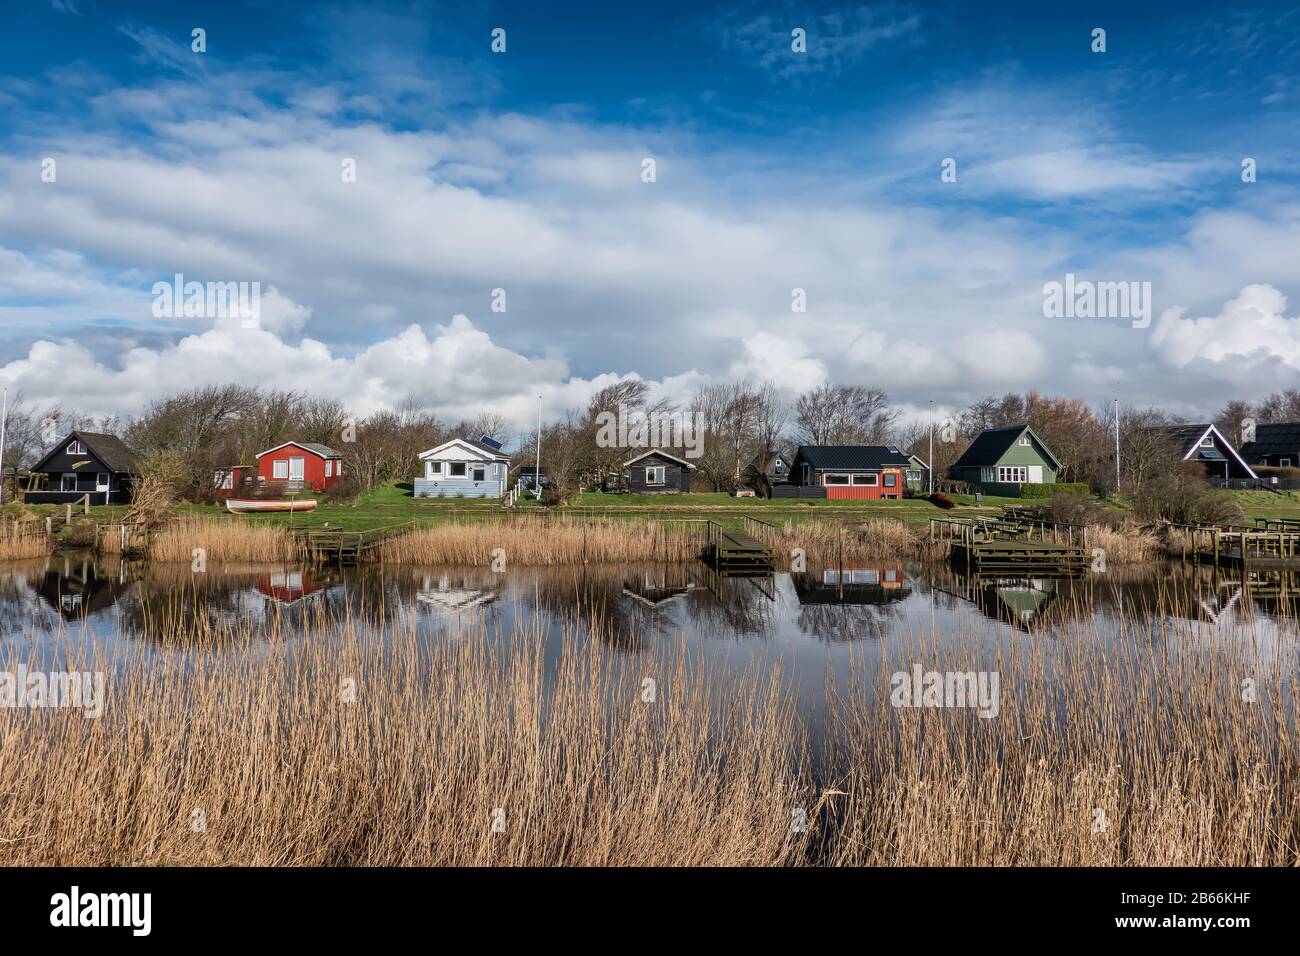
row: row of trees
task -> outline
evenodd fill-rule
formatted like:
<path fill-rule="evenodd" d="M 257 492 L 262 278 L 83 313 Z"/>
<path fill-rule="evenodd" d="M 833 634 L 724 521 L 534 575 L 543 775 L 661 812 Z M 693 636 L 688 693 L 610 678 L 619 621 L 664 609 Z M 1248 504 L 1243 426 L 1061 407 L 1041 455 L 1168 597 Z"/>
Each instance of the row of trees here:
<path fill-rule="evenodd" d="M 1058 481 L 1086 483 L 1099 491 L 1115 488 L 1115 410 L 1109 405 L 1094 410 L 1081 401 L 1029 392 L 986 397 L 950 416 L 936 416 L 933 422 L 903 422 L 903 413 L 882 389 L 856 385 L 823 384 L 788 401 L 774 382 L 740 381 L 705 385 L 680 405 L 653 399 L 646 382 L 628 379 L 600 390 L 583 408 L 571 410 L 543 430 L 543 464 L 560 497 L 617 474 L 631 451 L 621 439 L 610 442 L 609 421 L 619 417 L 626 432 L 648 424 L 672 425 L 671 434 L 646 433 L 651 443 L 693 461 L 698 481 L 712 490 L 730 490 L 750 462 L 764 462 L 777 452 L 791 453 L 798 444 L 892 444 L 927 460 L 941 477 L 983 429 L 1023 423 L 1030 424 L 1064 463 Z M 345 453 L 348 482 L 360 490 L 411 477 L 418 453 L 453 436 L 501 435 L 507 423 L 496 413 L 449 424 L 413 401 L 355 420 L 341 402 L 292 391 L 232 385 L 195 388 L 154 401 L 138 419 L 95 418 L 57 408 L 36 411 L 18 396 L 9 409 L 5 466 L 31 465 L 59 437 L 74 428 L 117 434 L 156 468 L 165 471 L 180 494 L 195 498 L 211 494 L 213 473 L 230 465 L 251 463 L 257 452 L 290 439 L 324 443 Z M 1135 491 L 1168 474 L 1176 449 L 1157 427 L 1177 420 L 1160 408 L 1127 406 L 1120 409 L 1120 481 L 1127 491 Z M 1225 434 L 1237 437 L 1244 421 L 1300 420 L 1300 390 L 1292 389 L 1255 402 L 1228 402 L 1215 419 Z M 531 462 L 535 440 L 525 435 L 516 449 L 522 461 Z"/>

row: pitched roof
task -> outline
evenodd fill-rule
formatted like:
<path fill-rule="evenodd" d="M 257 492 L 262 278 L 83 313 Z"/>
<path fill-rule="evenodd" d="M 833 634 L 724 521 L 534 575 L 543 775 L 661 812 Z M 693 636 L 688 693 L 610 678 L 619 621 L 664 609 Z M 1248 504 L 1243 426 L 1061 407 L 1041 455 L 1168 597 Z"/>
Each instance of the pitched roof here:
<path fill-rule="evenodd" d="M 420 453 L 417 457 L 422 460 L 431 458 L 450 446 L 457 445 L 464 445 L 493 460 L 510 462 L 510 456 L 499 450 L 470 439 L 457 437 L 443 442 L 433 448 Z"/>
<path fill-rule="evenodd" d="M 39 471 L 46 461 L 62 449 L 74 438 L 83 442 L 89 451 L 113 472 L 139 475 L 141 471 L 141 466 L 138 456 L 117 437 L 113 435 L 74 430 L 58 442 L 31 470 Z"/>
<path fill-rule="evenodd" d="M 260 458 L 290 445 L 309 451 L 322 458 L 343 459 L 343 454 L 323 444 L 291 440 L 259 453 L 255 457 Z"/>
<path fill-rule="evenodd" d="M 1279 423 L 1256 424 L 1254 440 L 1241 445 L 1239 450 L 1242 456 L 1249 461 L 1260 461 L 1267 455 L 1300 455 L 1300 422 L 1279 422 Z"/>
<path fill-rule="evenodd" d="M 1214 461 L 1224 461 L 1231 455 L 1253 479 L 1258 477 L 1228 439 L 1212 423 L 1182 423 L 1163 427 L 1164 431 L 1175 439 L 1183 453 L 1183 460 Z M 1217 436 L 1219 443 L 1211 448 L 1200 447 L 1201 440 L 1211 431 Z M 1227 450 L 1228 455 L 1223 454 L 1220 448 Z"/>
<path fill-rule="evenodd" d="M 658 449 L 654 448 L 623 462 L 623 467 L 629 466 L 651 455 L 657 455 L 677 463 L 685 467 L 689 470 L 695 470 L 696 466 L 689 462 Z"/>
<path fill-rule="evenodd" d="M 876 470 L 887 467 L 906 467 L 910 460 L 894 446 L 874 445 L 810 445 L 798 447 L 795 458 L 801 458 L 816 470 L 850 471 L 855 470 Z"/>
<path fill-rule="evenodd" d="M 1022 424 L 987 429 L 980 433 L 952 467 L 975 467 L 995 464 L 1017 441 L 1024 432 L 1028 431 L 1037 445 L 1057 468 L 1062 464 L 1046 444 L 1028 425 Z"/>

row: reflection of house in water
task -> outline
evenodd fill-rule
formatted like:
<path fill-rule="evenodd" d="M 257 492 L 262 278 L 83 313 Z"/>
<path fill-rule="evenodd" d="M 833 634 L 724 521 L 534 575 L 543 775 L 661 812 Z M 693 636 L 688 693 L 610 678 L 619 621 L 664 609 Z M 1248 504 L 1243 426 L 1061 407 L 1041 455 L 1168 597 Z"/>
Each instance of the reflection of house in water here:
<path fill-rule="evenodd" d="M 691 580 L 685 569 L 679 568 L 657 570 L 646 570 L 625 581 L 622 590 L 623 594 L 651 608 L 659 608 L 691 592 L 696 586 L 695 580 Z"/>
<path fill-rule="evenodd" d="M 120 566 L 119 573 L 113 575 L 101 574 L 95 563 L 88 559 L 77 561 L 65 559 L 61 561 L 52 561 L 40 578 L 35 590 L 43 599 L 66 619 L 77 619 L 112 607 L 130 586 L 125 577 L 125 565 Z"/>
<path fill-rule="evenodd" d="M 440 575 L 424 574 L 415 595 L 417 602 L 442 610 L 462 611 L 491 604 L 500 597 L 500 587 L 494 583 L 490 584 L 480 577 L 475 580 L 468 574 L 445 573 Z"/>
<path fill-rule="evenodd" d="M 953 574 L 951 586 L 946 587 L 936 580 L 936 589 L 954 595 L 972 603 L 987 617 L 1027 629 L 1032 626 L 1042 624 L 1060 595 L 1061 579 L 1047 576 L 1023 577 Z"/>
<path fill-rule="evenodd" d="M 847 567 L 828 568 L 819 572 L 795 573 L 791 575 L 800 604 L 856 604 L 861 605 L 886 604 L 902 600 L 912 592 L 906 584 L 903 563 L 894 561 Z"/>
<path fill-rule="evenodd" d="M 291 605 L 325 588 L 325 582 L 314 578 L 311 571 L 296 571 L 279 571 L 263 574 L 257 581 L 255 586 L 258 591 L 280 604 Z"/>

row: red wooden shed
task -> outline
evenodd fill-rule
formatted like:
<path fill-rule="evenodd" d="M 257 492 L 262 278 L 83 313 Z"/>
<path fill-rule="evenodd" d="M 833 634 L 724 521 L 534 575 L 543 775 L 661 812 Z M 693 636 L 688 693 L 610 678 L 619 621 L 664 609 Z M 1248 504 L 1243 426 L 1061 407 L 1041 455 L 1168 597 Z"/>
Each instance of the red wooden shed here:
<path fill-rule="evenodd" d="M 259 478 L 263 480 L 287 481 L 318 492 L 328 491 L 343 475 L 343 457 L 341 453 L 320 443 L 290 441 L 257 454 Z"/>

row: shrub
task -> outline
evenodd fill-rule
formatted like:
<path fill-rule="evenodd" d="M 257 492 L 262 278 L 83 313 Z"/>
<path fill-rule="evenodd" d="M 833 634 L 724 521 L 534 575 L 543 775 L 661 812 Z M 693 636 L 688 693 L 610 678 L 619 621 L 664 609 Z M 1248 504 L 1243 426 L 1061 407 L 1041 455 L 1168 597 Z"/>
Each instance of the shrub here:
<path fill-rule="evenodd" d="M 1208 487 L 1199 475 L 1189 470 L 1175 473 L 1149 483 L 1134 499 L 1134 512 L 1145 520 L 1160 520 L 1189 525 L 1219 525 L 1244 523 L 1244 514 L 1240 506 L 1228 493 Z"/>
<path fill-rule="evenodd" d="M 943 492 L 936 492 L 929 496 L 929 500 L 940 508 L 947 509 L 955 508 L 955 503 L 953 499 Z"/>

